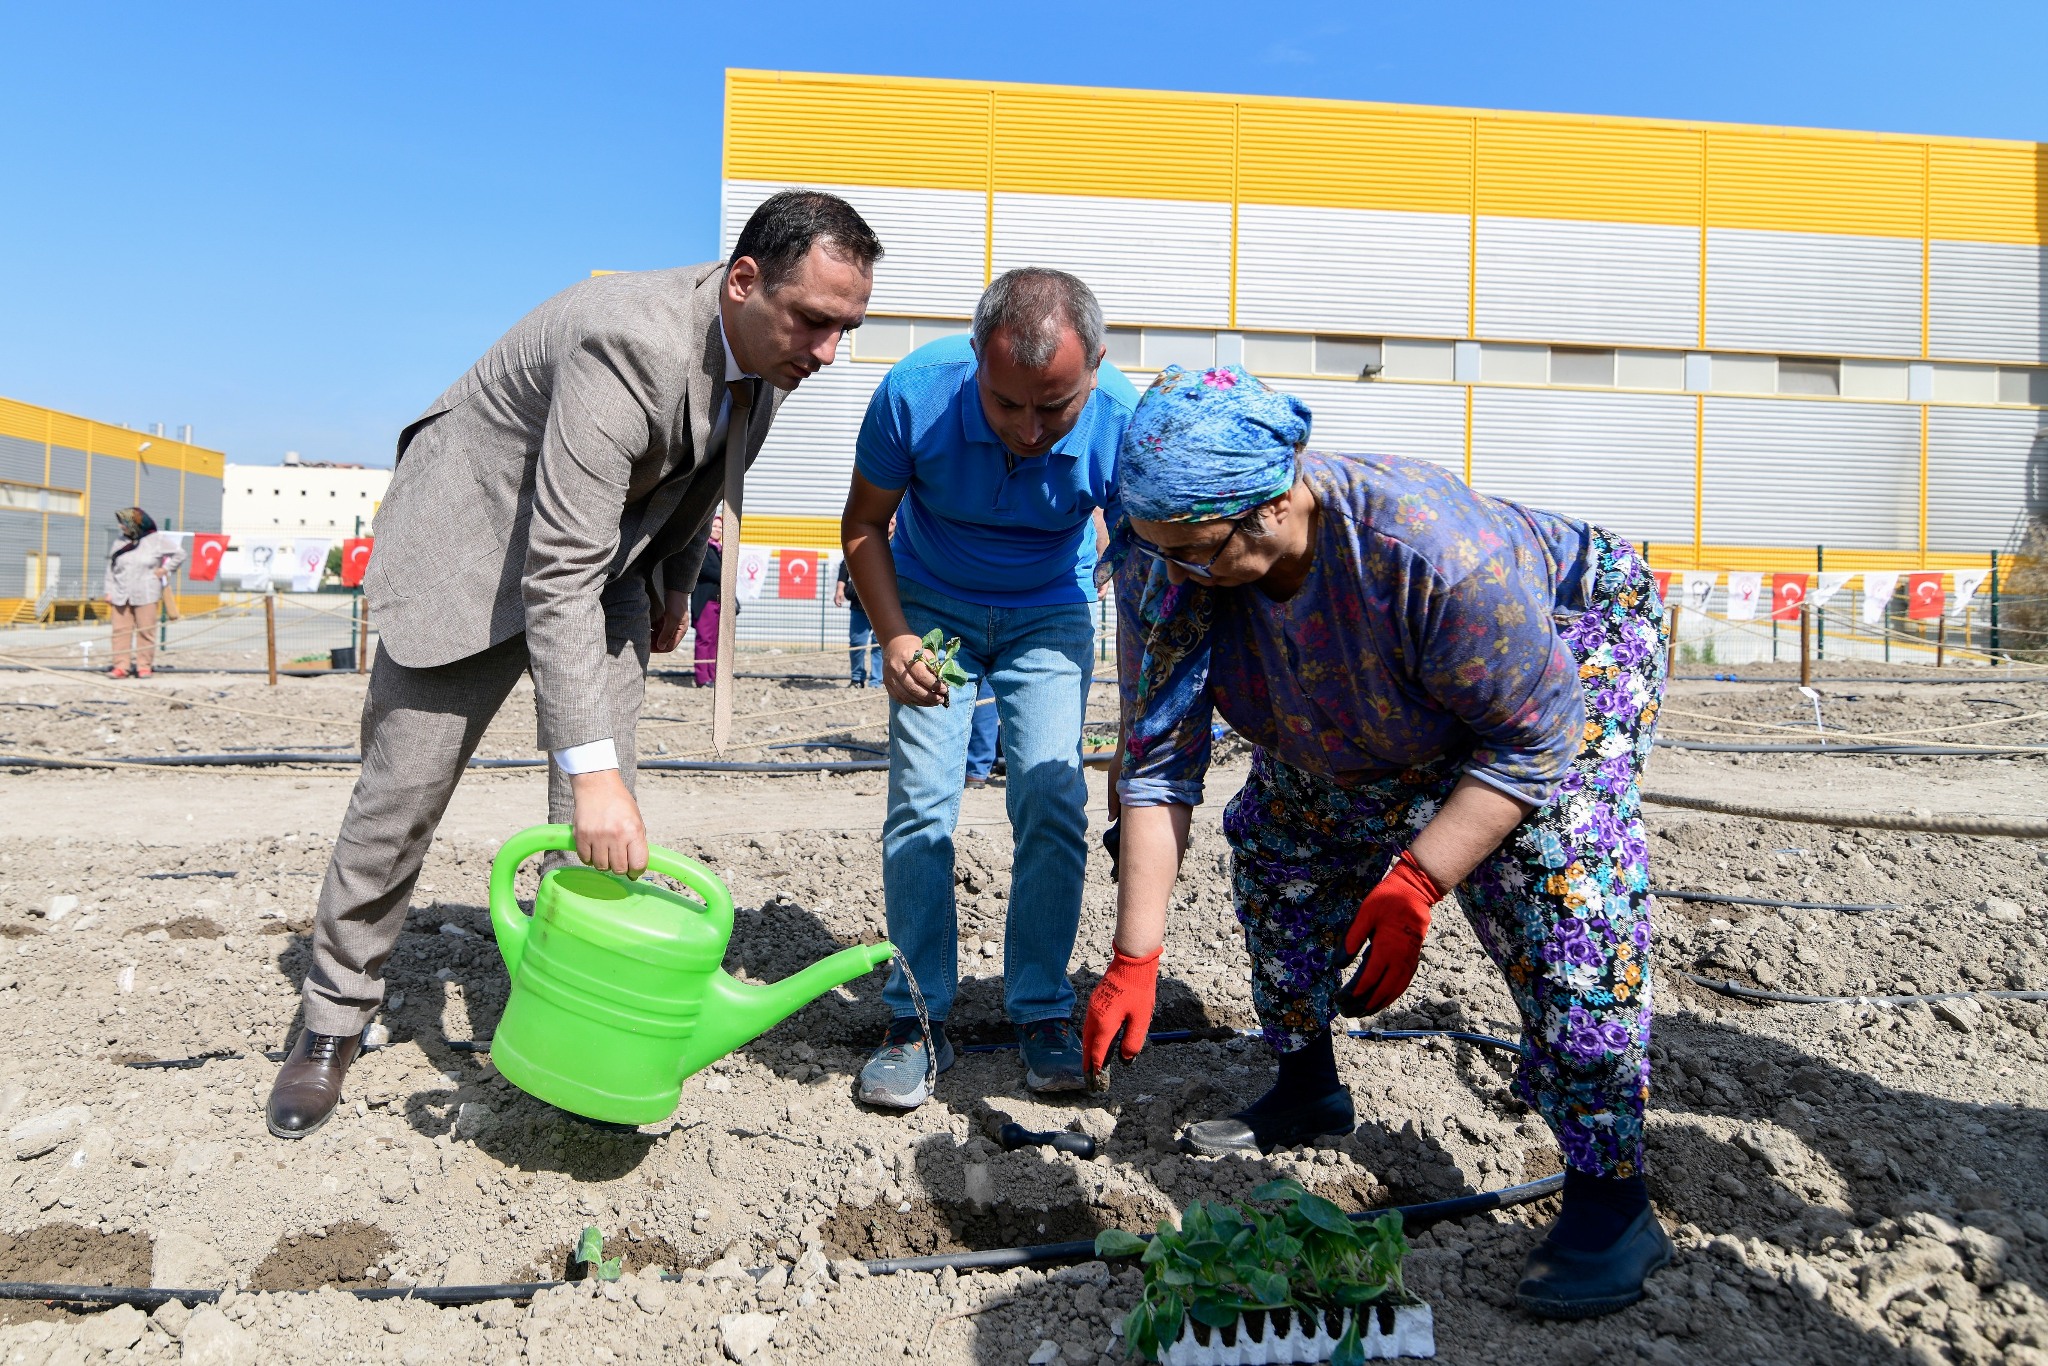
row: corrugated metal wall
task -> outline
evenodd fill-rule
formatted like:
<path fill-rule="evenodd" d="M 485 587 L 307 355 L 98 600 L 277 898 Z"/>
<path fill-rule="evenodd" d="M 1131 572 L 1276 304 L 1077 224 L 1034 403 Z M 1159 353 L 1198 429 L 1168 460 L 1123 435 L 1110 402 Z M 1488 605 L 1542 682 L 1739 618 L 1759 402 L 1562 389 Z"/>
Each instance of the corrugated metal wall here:
<path fill-rule="evenodd" d="M 870 397 L 890 368 L 884 364 L 851 362 L 848 345 L 842 341 L 836 362 L 805 381 L 783 404 L 762 450 L 746 479 L 750 508 L 757 513 L 837 519 L 844 505 L 853 467 L 855 438 Z"/>
<path fill-rule="evenodd" d="M 2041 363 L 2048 360 L 2048 248 L 2005 243 L 1933 241 L 1930 245 L 1930 354 L 1940 357 Z"/>
<path fill-rule="evenodd" d="M 1920 241 L 1810 233 L 1760 232 L 1715 227 L 1708 232 L 1707 345 L 1717 348 L 1838 354 L 1918 356 L 1921 337 L 1921 245 Z"/>
<path fill-rule="evenodd" d="M 1474 393 L 1472 483 L 1482 491 L 1595 522 L 1634 541 L 1692 542 L 1694 531 L 1694 401 L 1686 396 L 1492 389 L 1481 386 Z"/>
<path fill-rule="evenodd" d="M 2016 550 L 2029 495 L 2035 508 L 2048 513 L 2048 439 L 2036 436 L 2044 424 L 2041 412 L 1936 407 L 1929 409 L 1928 442 L 1928 543 L 1930 551 L 1981 552 Z"/>
<path fill-rule="evenodd" d="M 0 434 L 0 478 L 39 485 L 44 482 L 45 447 L 40 443 Z"/>
<path fill-rule="evenodd" d="M 1916 546 L 1919 520 L 1919 412 L 1912 406 L 1709 397 L 1705 402 L 1703 511 L 1705 540 L 1719 545 L 1804 547 L 1819 544 L 1849 548 L 1898 549 Z"/>
<path fill-rule="evenodd" d="M 140 464 L 140 488 L 136 503 L 147 511 L 160 527 L 167 530 L 186 530 L 181 511 L 181 470 L 146 464 Z"/>
<path fill-rule="evenodd" d="M 1695 346 L 1698 337 L 1699 239 L 1697 228 L 1660 225 L 1596 223 L 1482 217 L 1478 222 L 1477 313 L 1479 335 L 1492 338 L 1671 347 Z"/>
<path fill-rule="evenodd" d="M 1314 420 L 1309 443 L 1319 449 L 1341 452 L 1380 452 L 1398 454 L 1433 461 L 1462 475 L 1464 460 L 1464 402 L 1462 389 L 1449 386 L 1376 384 L 1349 381 L 1292 379 L 1275 382 L 1276 386 L 1298 395 L 1310 406 Z"/>
<path fill-rule="evenodd" d="M 1462 336 L 1467 324 L 1470 227 L 1466 215 L 1246 204 L 1241 208 L 1238 235 L 1238 325 L 1258 329 L 1319 330 L 1339 333 Z"/>
<path fill-rule="evenodd" d="M 1217 328 L 1229 325 L 1231 213 L 1229 204 L 1086 196 L 999 193 L 995 196 L 992 269 L 996 274 L 1025 265 L 1049 266 L 1082 275 L 1097 295 L 1109 321 Z"/>
<path fill-rule="evenodd" d="M 886 249 L 883 268 L 877 272 L 870 310 L 879 314 L 970 314 L 981 291 L 985 264 L 986 196 L 982 192 L 841 185 L 799 185 L 788 182 L 730 181 L 723 184 L 721 254 L 727 256 L 750 214 L 769 195 L 786 188 L 822 189 L 843 197 L 854 206 L 881 238 Z"/>

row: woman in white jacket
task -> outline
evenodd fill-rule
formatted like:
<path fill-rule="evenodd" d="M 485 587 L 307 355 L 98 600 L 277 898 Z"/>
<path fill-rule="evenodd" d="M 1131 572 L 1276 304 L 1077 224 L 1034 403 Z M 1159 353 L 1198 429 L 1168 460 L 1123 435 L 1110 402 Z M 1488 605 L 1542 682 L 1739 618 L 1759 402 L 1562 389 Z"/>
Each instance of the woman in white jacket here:
<path fill-rule="evenodd" d="M 135 676 L 147 678 L 153 673 L 154 639 L 159 605 L 168 579 L 185 560 L 178 538 L 159 532 L 152 518 L 140 507 L 128 507 L 115 512 L 122 536 L 112 549 L 105 576 L 103 595 L 112 608 L 112 678 L 124 678 L 130 675 L 131 637 Z"/>

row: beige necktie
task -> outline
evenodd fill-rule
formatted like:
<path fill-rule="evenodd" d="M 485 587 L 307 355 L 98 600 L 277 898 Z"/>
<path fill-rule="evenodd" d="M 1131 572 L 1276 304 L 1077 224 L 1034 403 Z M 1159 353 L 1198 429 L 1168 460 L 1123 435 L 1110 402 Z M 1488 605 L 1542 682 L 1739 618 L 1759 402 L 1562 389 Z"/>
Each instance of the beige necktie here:
<path fill-rule="evenodd" d="M 730 405 L 724 453 L 724 503 L 721 541 L 720 610 L 716 659 L 714 667 L 713 732 L 714 747 L 722 756 L 730 742 L 733 713 L 733 676 L 735 641 L 737 573 L 741 541 L 743 488 L 747 461 L 748 429 L 755 396 L 755 381 L 744 379 L 728 383 Z"/>

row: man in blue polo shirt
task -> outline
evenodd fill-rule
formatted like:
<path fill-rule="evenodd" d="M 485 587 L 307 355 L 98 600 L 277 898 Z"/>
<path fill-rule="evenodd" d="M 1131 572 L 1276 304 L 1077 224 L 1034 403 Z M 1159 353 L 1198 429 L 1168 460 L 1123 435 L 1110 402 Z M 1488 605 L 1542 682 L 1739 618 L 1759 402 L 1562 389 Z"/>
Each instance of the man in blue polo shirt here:
<path fill-rule="evenodd" d="M 855 472 L 842 522 L 846 561 L 883 647 L 883 682 L 891 696 L 890 779 L 883 842 L 888 933 L 911 967 L 928 1005 L 940 1072 L 954 1059 L 943 1025 L 958 989 L 953 841 L 977 687 L 985 676 L 992 688 L 1006 748 L 1008 805 L 1015 851 L 1004 955 L 1006 1012 L 1018 1030 L 1029 1087 L 1042 1092 L 1081 1090 L 1086 1082 L 1071 1018 L 1075 994 L 1065 972 L 1078 926 L 1086 852 L 1086 788 L 1080 758 L 1081 727 L 1092 668 L 1096 514 L 1113 496 L 1116 451 L 1138 394 L 1105 355 L 1102 311 L 1085 283 L 1060 271 L 1021 268 L 992 281 L 977 307 L 971 335 L 922 346 L 892 368 L 871 400 L 858 440 Z M 860 1099 L 895 1109 L 913 1109 L 929 1096 L 927 1057 L 910 990 L 899 967 L 883 990 L 893 1023 L 860 1075 Z M 934 628 L 961 642 L 957 659 L 969 681 L 949 690 L 920 658 L 920 639 Z"/>

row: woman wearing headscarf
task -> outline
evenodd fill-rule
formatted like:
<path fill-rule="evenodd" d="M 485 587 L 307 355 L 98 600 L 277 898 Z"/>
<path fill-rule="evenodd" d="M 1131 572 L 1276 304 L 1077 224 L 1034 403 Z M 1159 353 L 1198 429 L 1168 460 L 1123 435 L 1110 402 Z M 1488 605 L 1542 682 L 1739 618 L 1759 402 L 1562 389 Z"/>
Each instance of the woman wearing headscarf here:
<path fill-rule="evenodd" d="M 1611 1312 L 1641 1297 L 1643 1279 L 1671 1256 L 1643 1184 L 1643 1114 L 1648 1082 L 1650 901 L 1637 787 L 1665 681 L 1662 615 L 1652 576 L 1626 540 L 1586 523 L 1476 493 L 1441 467 L 1411 459 L 1308 451 L 1308 408 L 1236 368 L 1163 372 L 1139 404 L 1120 449 L 1119 485 L 1129 519 L 1117 588 L 1124 737 L 1119 778 L 1121 881 L 1113 960 L 1088 1007 L 1083 1052 L 1097 1071 L 1120 1029 L 1125 1060 L 1137 1055 L 1150 1022 L 1167 906 L 1208 762 L 1212 710 L 1255 745 L 1249 777 L 1222 817 L 1234 856 L 1233 897 L 1251 958 L 1254 1006 L 1279 1065 L 1273 1088 L 1237 1116 L 1191 1124 L 1182 1141 L 1201 1154 L 1274 1149 L 1352 1131 L 1355 1108 L 1335 1069 L 1330 1021 L 1387 1009 L 1413 980 L 1434 907 L 1454 893 L 1517 1002 L 1525 1051 L 1516 1088 L 1556 1134 L 1567 1166 L 1562 1214 L 1526 1263 L 1517 1298 L 1530 1311 L 1560 1318 Z"/>
<path fill-rule="evenodd" d="M 723 557 L 722 540 L 723 516 L 718 512 L 712 519 L 707 546 L 692 595 L 691 615 L 695 636 L 693 681 L 697 687 L 712 687 L 715 679 L 720 617 L 720 587 Z"/>
<path fill-rule="evenodd" d="M 152 518 L 140 507 L 127 507 L 114 513 L 121 535 L 111 549 L 102 592 L 112 611 L 112 659 L 111 678 L 129 677 L 132 652 L 135 676 L 146 678 L 152 676 L 157 614 L 167 580 L 185 560 L 178 539 L 158 531 Z"/>

